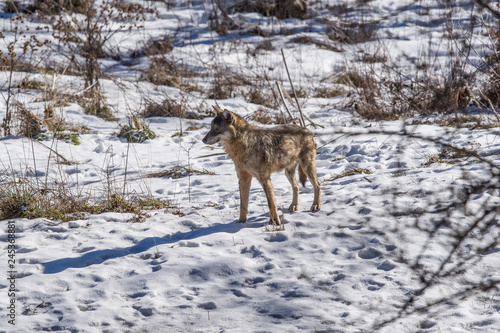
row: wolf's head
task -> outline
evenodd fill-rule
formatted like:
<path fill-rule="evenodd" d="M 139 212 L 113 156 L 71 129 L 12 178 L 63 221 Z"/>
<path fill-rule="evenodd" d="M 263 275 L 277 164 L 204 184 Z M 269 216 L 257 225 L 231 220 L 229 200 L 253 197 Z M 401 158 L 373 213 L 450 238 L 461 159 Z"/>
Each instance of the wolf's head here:
<path fill-rule="evenodd" d="M 211 128 L 207 135 L 202 139 L 203 143 L 208 144 L 214 144 L 224 139 L 230 138 L 232 134 L 231 133 L 230 126 L 235 124 L 235 117 L 230 111 L 226 110 L 222 111 L 220 108 L 214 107 L 216 109 L 217 113 L 216 117 L 212 120 L 211 124 Z"/>

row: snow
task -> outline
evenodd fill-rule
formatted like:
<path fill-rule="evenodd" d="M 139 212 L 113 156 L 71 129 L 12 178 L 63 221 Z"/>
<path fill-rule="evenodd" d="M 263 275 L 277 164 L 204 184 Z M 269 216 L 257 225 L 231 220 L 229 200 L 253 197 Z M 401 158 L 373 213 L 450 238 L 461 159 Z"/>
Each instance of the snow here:
<path fill-rule="evenodd" d="M 119 120 L 113 123 L 85 114 L 75 102 L 61 108 L 62 115 L 71 122 L 86 125 L 92 133 L 80 135 L 81 144 L 76 146 L 57 139 L 53 150 L 77 164 L 58 164 L 49 148 L 51 141 L 37 142 L 14 136 L 0 138 L 1 172 L 14 172 L 19 175 L 36 168 L 39 181 L 63 182 L 75 193 L 102 193 L 110 176 L 116 188 L 126 188 L 127 193 L 145 193 L 174 202 L 178 208 L 151 210 L 143 223 L 132 222 L 130 213 L 85 214 L 83 219 L 63 222 L 43 218 L 1 220 L 0 270 L 7 275 L 8 251 L 7 223 L 16 223 L 16 326 L 8 324 L 8 280 L 0 279 L 0 332 L 317 332 L 371 332 L 377 324 L 396 316 L 404 301 L 415 296 L 417 307 L 444 298 L 431 312 L 432 316 L 413 312 L 381 328 L 379 332 L 500 332 L 500 302 L 497 289 L 482 291 L 463 298 L 450 298 L 470 281 L 499 280 L 500 249 L 497 245 L 468 266 L 463 276 L 446 278 L 420 295 L 421 281 L 408 264 L 417 262 L 430 272 L 443 264 L 454 265 L 459 257 L 447 258 L 454 230 L 462 230 L 486 208 L 500 205 L 499 190 L 485 190 L 471 196 L 465 207 L 451 213 L 451 228 L 441 227 L 433 240 L 424 230 L 439 222 L 438 214 L 411 215 L 451 203 L 467 184 L 492 178 L 489 164 L 469 157 L 455 164 L 437 163 L 425 164 L 429 157 L 438 154 L 442 146 L 428 138 L 457 147 L 476 147 L 480 157 L 498 166 L 499 129 L 451 129 L 431 124 L 411 125 L 402 120 L 369 122 L 340 107 L 342 98 L 303 98 L 304 112 L 325 128 L 312 129 L 318 145 L 317 173 L 322 183 L 322 208 L 318 213 L 309 211 L 314 193 L 310 183 L 300 189 L 298 213 L 286 210 L 292 199 L 291 188 L 283 172 L 271 176 L 279 209 L 285 223 L 284 231 L 275 231 L 269 224 L 268 206 L 262 189 L 255 180 L 251 189 L 247 224 L 237 223 L 239 211 L 238 182 L 232 162 L 226 155 L 208 156 L 223 150 L 209 148 L 200 141 L 209 129 L 211 119 L 149 118 L 148 122 L 158 138 L 139 144 L 129 144 L 115 135 L 133 111 L 139 110 L 145 97 L 159 101 L 166 95 L 193 105 L 214 102 L 196 94 L 186 96 L 179 89 L 135 81 L 139 75 L 132 70 L 146 67 L 147 59 L 130 68 L 118 66 L 116 60 L 106 59 L 105 66 L 122 81 L 123 88 L 110 79 L 102 80 L 103 91 Z M 254 59 L 247 54 L 263 38 L 251 35 L 220 37 L 207 29 L 207 14 L 201 1 L 191 5 L 168 10 L 157 3 L 160 15 L 146 20 L 146 33 L 115 36 L 123 51 L 136 49 L 150 36 L 162 36 L 179 30 L 172 56 L 195 68 L 207 62 L 253 78 L 263 73 L 289 87 L 279 48 L 286 47 L 285 54 L 295 86 L 314 87 L 356 59 L 356 46 L 341 54 L 302 44 L 288 44 L 289 36 L 273 36 L 274 51 L 259 51 Z M 419 14 L 420 8 L 411 8 L 384 22 L 381 32 L 393 31 L 394 58 L 402 50 L 418 58 L 427 44 L 419 31 L 434 31 L 435 51 L 443 46 L 436 37 L 442 26 L 428 24 L 428 20 L 441 17 L 444 8 L 431 5 L 432 18 Z M 255 14 L 237 14 L 268 29 L 285 29 L 321 39 L 317 22 L 290 20 L 276 23 Z M 147 176 L 179 165 L 215 173 L 176 178 Z M 259 107 L 238 96 L 217 103 L 245 117 Z M 468 240 L 459 254 L 471 254 L 480 243 L 498 239 L 498 226 Z M 375 0 L 373 17 L 382 17 L 402 7 L 398 1 Z M 57 77 L 56 85 L 69 91 L 80 91 L 84 84 L 70 75 Z M 17 96 L 39 114 L 44 106 L 26 92 Z M 372 172 L 330 180 L 353 166 Z M 180 128 L 196 126 L 182 137 L 173 136 Z M 52 82 L 50 75 L 36 74 L 30 78 Z M 1 105 L 0 118 L 5 115 L 5 105 Z M 438 56 L 446 63 L 445 51 Z M 2 82 L 8 73 L 0 72 Z M 208 85 L 209 77 L 199 80 Z"/>

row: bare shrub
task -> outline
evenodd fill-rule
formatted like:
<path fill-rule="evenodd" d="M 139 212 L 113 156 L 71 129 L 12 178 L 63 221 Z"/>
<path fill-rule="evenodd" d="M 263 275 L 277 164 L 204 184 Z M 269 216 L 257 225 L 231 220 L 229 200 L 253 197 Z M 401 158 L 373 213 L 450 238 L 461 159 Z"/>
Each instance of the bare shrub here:
<path fill-rule="evenodd" d="M 7 13 L 18 13 L 22 11 L 22 7 L 19 1 L 13 0 L 6 0 L 4 6 L 4 12 Z"/>
<path fill-rule="evenodd" d="M 140 7 L 133 7 L 132 12 L 130 6 L 125 4 L 120 0 L 105 0 L 101 2 L 94 0 L 81 0 L 81 6 L 78 11 L 82 15 L 61 15 L 56 18 L 53 23 L 53 36 L 68 48 L 69 52 L 65 56 L 80 70 L 85 82 L 85 88 L 99 85 L 99 80 L 104 75 L 97 59 L 109 56 L 106 47 L 112 37 L 117 33 L 121 31 L 131 31 L 142 27 L 141 23 L 145 20 L 145 11 Z M 62 8 L 63 11 L 67 11 L 71 14 L 70 9 Z M 81 61 L 77 55 L 83 56 L 83 61 Z"/>
<path fill-rule="evenodd" d="M 493 46 L 491 53 L 486 60 L 486 62 L 489 66 L 488 80 L 484 89 L 484 95 L 481 99 L 485 105 L 500 108 L 500 29 L 499 31 L 500 23 L 500 17 L 497 20 L 497 27 L 490 32 Z"/>
<path fill-rule="evenodd" d="M 245 0 L 239 1 L 232 7 L 228 9 L 231 11 L 238 12 L 255 12 L 267 17 L 271 16 L 275 16 L 275 11 L 276 13 L 275 7 L 276 5 L 272 2 L 264 0 Z"/>
<path fill-rule="evenodd" d="M 239 91 L 237 87 L 246 86 L 251 86 L 252 84 L 246 77 L 240 76 L 229 71 L 217 70 L 212 80 L 211 86 L 206 94 L 209 99 L 225 99 L 233 97 L 235 93 Z"/>
<path fill-rule="evenodd" d="M 345 72 L 339 74 L 335 77 L 334 82 L 340 84 L 348 86 L 355 88 L 374 89 L 378 86 L 375 78 L 371 75 L 367 73 L 361 73 L 361 71 L 353 70 L 349 71 Z"/>
<path fill-rule="evenodd" d="M 31 71 L 34 67 L 31 63 L 30 58 L 38 49 L 47 45 L 50 41 L 41 41 L 34 35 L 26 33 L 30 29 L 25 23 L 30 21 L 30 17 L 20 14 L 12 17 L 11 20 L 12 31 L 9 32 L 9 39 L 0 31 L 0 40 L 3 40 L 7 49 L 6 53 L 0 50 L 0 68 L 8 72 L 7 80 L 1 84 L 2 91 L 1 93 L 6 105 L 5 116 L 1 126 L 5 135 L 11 135 L 12 109 L 12 105 L 15 101 L 15 96 L 19 91 L 14 78 L 14 72 L 21 70 Z M 17 48 L 21 50 L 16 52 Z"/>
<path fill-rule="evenodd" d="M 361 116 L 370 120 L 393 119 L 417 115 L 444 114 L 452 113 L 456 114 L 470 105 L 471 98 L 466 80 L 449 77 L 426 76 L 417 82 L 413 81 L 408 82 L 404 77 L 398 76 L 393 79 L 378 80 L 368 72 L 363 73 L 352 71 L 338 76 L 337 82 L 354 88 L 348 106 L 354 107 Z"/>
<path fill-rule="evenodd" d="M 259 86 L 250 87 L 248 92 L 246 94 L 247 101 L 251 103 L 261 105 L 271 109 L 276 109 L 278 106 L 278 101 L 277 97 L 272 89 L 266 88 L 262 85 L 257 85 Z"/>
<path fill-rule="evenodd" d="M 346 106 L 354 108 L 361 117 L 371 120 L 376 120 L 393 119 L 397 118 L 392 109 L 385 104 L 382 97 L 382 86 L 373 75 L 368 72 L 362 72 L 358 70 L 352 70 L 339 74 L 335 79 L 333 83 L 345 85 L 351 88 L 350 97 Z"/>
<path fill-rule="evenodd" d="M 499 176 L 500 171 L 494 160 L 485 158 L 477 151 L 478 145 L 456 146 L 452 144 L 455 132 L 451 131 L 448 135 L 432 138 L 428 136 L 411 133 L 404 130 L 388 131 L 373 129 L 360 131 L 358 135 L 379 134 L 400 137 L 401 154 L 409 148 L 408 143 L 416 140 L 420 145 L 430 143 L 442 148 L 440 153 L 429 158 L 422 166 L 434 163 L 455 164 L 455 170 L 459 171 L 461 176 L 455 181 L 420 188 L 409 184 L 406 177 L 399 182 L 396 177 L 406 175 L 404 167 L 397 173 L 384 201 L 388 205 L 380 216 L 384 221 L 391 220 L 391 223 L 381 223 L 377 217 L 363 224 L 369 226 L 371 232 L 381 237 L 386 247 L 391 253 L 389 257 L 398 265 L 403 265 L 411 275 L 414 284 L 403 297 L 395 302 L 394 310 L 382 315 L 367 331 L 376 332 L 396 322 L 401 326 L 401 319 L 410 317 L 419 320 L 424 327 L 426 320 L 434 322 L 433 318 L 442 317 L 456 310 L 456 305 L 463 302 L 471 302 L 482 297 L 487 293 L 498 294 L 500 280 L 495 270 L 491 270 L 483 261 L 486 257 L 498 251 L 499 213 L 496 193 L 500 190 Z M 423 201 L 418 205 L 408 205 L 404 193 L 409 194 L 407 190 Z M 407 240 L 410 235 L 423 241 L 412 242 L 412 247 L 397 247 L 390 244 L 401 244 L 401 240 Z M 470 163 L 482 165 L 477 168 L 471 167 Z M 476 168 L 481 170 L 481 175 L 475 173 Z M 349 135 L 353 135 L 353 131 L 346 131 Z"/>
<path fill-rule="evenodd" d="M 177 165 L 170 169 L 162 170 L 164 171 L 150 173 L 145 175 L 144 177 L 149 178 L 161 178 L 165 177 L 166 178 L 177 179 L 191 175 L 215 175 L 215 173 L 211 171 L 205 169 L 201 170 L 194 169 L 189 167 L 181 166 Z"/>
<path fill-rule="evenodd" d="M 208 18 L 210 22 L 209 27 L 219 35 L 224 36 L 231 30 L 243 30 L 247 33 L 266 37 L 270 34 L 266 32 L 258 25 L 246 22 L 239 23 L 232 19 L 230 13 L 255 12 L 267 17 L 274 16 L 280 19 L 294 18 L 303 19 L 310 17 L 308 10 L 308 0 L 278 0 L 274 1 L 262 0 L 248 0 L 238 1 L 228 8 L 221 0 L 214 0 L 218 9 L 211 12 Z"/>

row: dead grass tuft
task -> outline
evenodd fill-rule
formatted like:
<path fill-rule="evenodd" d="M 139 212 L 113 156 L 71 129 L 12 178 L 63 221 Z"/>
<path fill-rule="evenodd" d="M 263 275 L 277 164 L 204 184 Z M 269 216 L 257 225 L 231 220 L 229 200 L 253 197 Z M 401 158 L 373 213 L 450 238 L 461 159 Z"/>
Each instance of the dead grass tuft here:
<path fill-rule="evenodd" d="M 193 175 L 215 175 L 215 173 L 211 171 L 205 170 L 199 170 L 188 167 L 180 166 L 176 166 L 170 169 L 158 172 L 150 173 L 144 176 L 147 178 L 167 178 L 176 179 Z"/>
<path fill-rule="evenodd" d="M 46 109 L 44 115 L 43 119 L 38 116 L 27 109 L 21 104 L 17 103 L 15 105 L 18 122 L 18 129 L 17 134 L 37 140 L 48 140 L 54 138 L 62 140 L 76 145 L 80 144 L 79 135 L 84 133 L 88 133 L 90 131 L 86 127 L 68 123 L 61 117 L 54 114 L 52 109 Z"/>
<path fill-rule="evenodd" d="M 147 100 L 145 109 L 142 111 L 141 115 L 143 118 L 156 117 L 176 117 L 188 119 L 200 119 L 200 117 L 194 112 L 186 110 L 186 106 L 182 104 L 171 98 L 167 97 L 162 102 L 158 102 L 151 100 Z"/>
<path fill-rule="evenodd" d="M 372 172 L 370 170 L 357 167 L 351 167 L 347 168 L 339 174 L 331 178 L 324 180 L 327 181 L 333 181 L 338 179 L 355 175 L 360 174 L 372 174 Z"/>
<path fill-rule="evenodd" d="M 155 209 L 166 209 L 177 208 L 170 201 L 156 198 L 149 195 L 125 194 L 117 189 L 109 188 L 102 191 L 101 195 L 86 193 L 75 193 L 62 182 L 55 182 L 55 186 L 48 186 L 41 181 L 32 170 L 27 170 L 21 175 L 14 172 L 9 173 L 4 170 L 0 175 L 0 220 L 11 218 L 25 218 L 29 219 L 43 217 L 48 219 L 66 222 L 72 220 L 85 218 L 85 214 L 100 214 L 106 212 L 132 213 L 132 221 L 143 222 L 146 216 L 146 210 Z"/>
<path fill-rule="evenodd" d="M 165 57 L 153 57 L 148 68 L 143 71 L 140 79 L 150 82 L 156 85 L 163 85 L 181 88 L 181 83 L 183 79 L 195 76 L 196 73 L 184 66 L 179 65 L 174 61 Z M 186 85 L 182 85 L 183 91 L 191 91 L 198 89 L 195 87 Z"/>
<path fill-rule="evenodd" d="M 246 98 L 249 103 L 257 104 L 272 109 L 278 108 L 278 104 L 276 96 L 273 94 L 272 90 L 268 89 L 264 89 L 264 87 L 260 86 L 256 86 L 250 88 L 246 94 Z"/>
<path fill-rule="evenodd" d="M 284 114 L 280 112 L 267 110 L 263 108 L 259 108 L 258 110 L 250 115 L 249 119 L 253 121 L 258 122 L 262 124 L 289 124 L 290 122 Z"/>
<path fill-rule="evenodd" d="M 169 53 L 173 50 L 174 46 L 173 44 L 173 40 L 174 39 L 169 36 L 164 36 L 158 39 L 150 39 L 142 49 L 142 51 L 146 56 L 150 56 Z"/>
<path fill-rule="evenodd" d="M 434 163 L 455 164 L 476 156 L 478 153 L 476 148 L 480 144 L 474 144 L 468 149 L 457 149 L 450 147 L 443 147 L 439 153 L 440 154 L 429 155 L 427 161 L 421 164 L 423 166 L 429 166 Z"/>

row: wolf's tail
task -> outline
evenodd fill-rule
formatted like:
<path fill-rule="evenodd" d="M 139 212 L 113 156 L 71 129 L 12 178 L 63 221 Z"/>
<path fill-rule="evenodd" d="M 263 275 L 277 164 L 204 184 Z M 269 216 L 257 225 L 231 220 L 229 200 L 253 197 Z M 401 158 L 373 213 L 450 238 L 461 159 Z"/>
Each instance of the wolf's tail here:
<path fill-rule="evenodd" d="M 303 186 L 305 186 L 305 183 L 307 179 L 307 177 L 300 165 L 299 165 L 298 169 L 299 173 L 299 179 Z"/>

